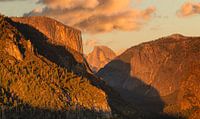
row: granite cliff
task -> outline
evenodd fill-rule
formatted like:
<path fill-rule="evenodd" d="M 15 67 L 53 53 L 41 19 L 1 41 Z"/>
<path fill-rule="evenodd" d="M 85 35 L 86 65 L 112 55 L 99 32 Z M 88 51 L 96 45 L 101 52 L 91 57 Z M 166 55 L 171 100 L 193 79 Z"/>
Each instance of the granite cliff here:
<path fill-rule="evenodd" d="M 188 118 L 189 115 L 196 110 L 199 110 L 200 106 L 200 59 L 200 37 L 189 37 L 183 36 L 179 34 L 175 34 L 170 36 L 161 38 L 154 41 L 141 44 L 133 47 L 127 50 L 109 63 L 102 69 L 96 74 L 107 82 L 110 86 L 114 88 L 128 101 L 139 105 L 142 109 L 150 111 L 159 112 L 157 113 L 164 112 L 171 114 L 182 116 Z"/>
<path fill-rule="evenodd" d="M 65 47 L 76 51 L 82 54 L 83 54 L 82 40 L 81 33 L 79 30 L 72 28 L 61 23 L 55 20 L 51 19 L 47 17 L 42 17 L 34 16 L 32 17 L 15 17 L 11 18 L 13 21 L 18 22 L 20 23 L 29 25 L 33 27 L 46 36 L 50 42 L 56 45 L 60 45 Z"/>
<path fill-rule="evenodd" d="M 105 46 L 95 46 L 92 52 L 88 54 L 86 58 L 91 68 L 94 72 L 96 72 L 101 68 L 102 68 L 109 62 L 116 57 L 116 55 L 113 50 Z"/>
<path fill-rule="evenodd" d="M 82 43 L 81 32 L 80 31 L 65 25 L 57 21 L 47 17 L 40 17 L 34 16 L 36 17 L 13 17 L 9 20 L 13 20 L 10 23 L 19 31 L 24 35 L 26 39 L 30 39 L 33 44 L 34 41 L 35 46 L 33 46 L 38 48 L 40 53 L 41 53 L 53 61 L 64 67 L 66 67 L 70 70 L 72 70 L 76 72 L 83 73 L 86 71 L 90 71 L 90 69 L 86 61 L 83 56 L 83 48 Z M 49 43 L 60 47 L 59 49 L 51 47 L 46 47 L 44 42 L 48 42 Z M 64 50 L 67 49 L 67 52 Z"/>
<path fill-rule="evenodd" d="M 92 118 L 90 119 L 99 118 L 129 118 L 133 117 L 138 118 L 142 117 L 141 113 L 132 106 L 127 104 L 120 96 L 102 81 L 87 71 L 85 67 L 88 63 L 83 60 L 82 53 L 82 44 L 79 48 L 80 32 L 72 28 L 66 26 L 65 31 L 73 31 L 64 38 L 65 34 L 63 37 L 64 41 L 60 42 L 55 35 L 59 34 L 51 34 L 57 31 L 52 27 L 46 29 L 45 27 L 50 26 L 55 23 L 59 25 L 60 23 L 51 19 L 43 17 L 33 17 L 32 22 L 30 18 L 20 18 L 20 20 L 24 19 L 28 19 L 29 23 L 23 23 L 16 20 L 17 18 L 11 18 L 0 16 L 0 116 L 2 119 L 19 118 L 23 119 L 32 118 L 42 118 L 46 119 L 53 118 L 67 118 L 71 119 L 78 118 Z M 40 23 L 34 23 L 35 19 Z M 44 27 L 44 32 L 40 29 Z M 51 22 L 43 22 L 46 20 Z M 35 26 L 29 24 L 35 24 Z M 49 32 L 51 35 L 47 35 Z M 11 20 L 15 19 L 15 21 Z"/>

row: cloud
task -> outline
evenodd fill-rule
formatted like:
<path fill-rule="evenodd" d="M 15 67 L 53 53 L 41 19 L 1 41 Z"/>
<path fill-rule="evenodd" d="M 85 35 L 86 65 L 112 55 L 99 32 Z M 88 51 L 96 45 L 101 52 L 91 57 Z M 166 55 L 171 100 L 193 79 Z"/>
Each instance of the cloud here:
<path fill-rule="evenodd" d="M 98 40 L 91 39 L 86 41 L 85 41 L 83 45 L 86 47 L 91 48 L 93 48 L 95 46 L 99 45 L 99 44 Z"/>
<path fill-rule="evenodd" d="M 178 10 L 177 14 L 179 17 L 183 17 L 190 16 L 196 14 L 200 14 L 200 3 L 194 3 L 188 2 L 184 4 L 183 4 L 180 10 Z"/>
<path fill-rule="evenodd" d="M 110 32 L 114 30 L 119 30 L 126 31 L 137 30 L 143 26 L 152 16 L 152 15 L 155 11 L 155 7 L 150 7 L 143 10 L 138 9 L 134 8 L 131 8 L 131 0 L 39 0 L 38 3 L 44 5 L 44 7 L 35 9 L 29 13 L 25 14 L 25 16 L 48 16 L 56 19 L 66 24 L 77 28 L 83 31 L 84 32 L 91 33 L 95 33 Z"/>

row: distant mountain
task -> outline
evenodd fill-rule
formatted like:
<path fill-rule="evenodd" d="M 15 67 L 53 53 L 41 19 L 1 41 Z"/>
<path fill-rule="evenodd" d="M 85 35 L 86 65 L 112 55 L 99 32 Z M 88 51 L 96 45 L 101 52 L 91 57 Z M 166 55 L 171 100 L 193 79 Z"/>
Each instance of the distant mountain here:
<path fill-rule="evenodd" d="M 133 105 L 129 105 L 114 91 L 101 80 L 89 73 L 87 63 L 84 59 L 82 53 L 81 35 L 79 31 L 70 27 L 68 27 L 52 19 L 44 17 L 39 17 L 11 18 L 0 16 L 0 117 L 3 119 L 18 118 L 22 119 L 41 118 L 46 119 L 53 118 L 70 118 L 68 119 L 81 118 L 93 119 L 96 118 L 142 118 L 141 113 L 134 108 Z"/>
<path fill-rule="evenodd" d="M 119 56 L 114 59 L 98 72 L 97 76 L 101 77 L 105 81 L 112 87 L 116 89 L 126 100 L 135 104 L 140 108 L 149 112 L 161 113 L 164 112 L 171 115 L 180 116 L 187 118 L 193 113 L 197 111 L 199 112 L 200 106 L 200 41 L 200 37 L 187 37 L 179 34 L 175 34 L 170 36 L 161 38 L 151 42 L 147 42 L 131 48 L 127 50 Z"/>
<path fill-rule="evenodd" d="M 115 52 L 111 49 L 105 46 L 95 46 L 92 52 L 87 55 L 87 60 L 93 71 L 96 72 L 101 68 L 105 67 L 103 66 L 105 65 L 109 62 L 116 57 L 116 56 Z"/>

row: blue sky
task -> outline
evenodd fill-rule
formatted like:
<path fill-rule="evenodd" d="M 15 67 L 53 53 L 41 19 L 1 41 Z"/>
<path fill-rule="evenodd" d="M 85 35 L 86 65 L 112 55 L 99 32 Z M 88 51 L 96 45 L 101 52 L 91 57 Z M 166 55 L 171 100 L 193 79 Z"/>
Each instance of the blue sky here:
<path fill-rule="evenodd" d="M 176 13 L 181 7 L 184 3 L 189 1 L 192 2 L 200 2 L 200 0 L 144 0 L 140 3 L 138 3 L 132 2 L 131 6 L 135 8 L 142 9 L 144 9 L 150 6 L 154 6 L 156 9 L 155 13 L 154 13 L 152 18 L 142 26 L 139 30 L 129 31 L 118 31 L 114 30 L 111 32 L 96 34 L 83 33 L 83 41 L 85 45 L 87 41 L 88 42 L 93 41 L 93 45 L 105 45 L 116 51 L 118 51 L 122 49 L 125 49 L 143 42 L 154 40 L 160 37 L 166 36 L 171 34 L 178 33 L 188 36 L 200 36 L 200 14 L 197 14 L 183 18 L 177 17 Z M 1 13 L 8 16 L 21 16 L 25 13 L 27 13 L 41 5 L 36 4 L 34 0 L 21 0 L 23 1 L 18 1 L 0 2 L 0 13 Z M 84 49 L 86 53 L 90 52 L 93 48 L 92 44 L 91 46 L 84 46 Z"/>

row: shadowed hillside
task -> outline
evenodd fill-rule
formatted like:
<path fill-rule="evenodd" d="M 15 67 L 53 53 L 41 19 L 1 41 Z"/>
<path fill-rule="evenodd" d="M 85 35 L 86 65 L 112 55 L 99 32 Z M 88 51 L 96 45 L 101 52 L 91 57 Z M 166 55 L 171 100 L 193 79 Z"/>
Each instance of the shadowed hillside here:
<path fill-rule="evenodd" d="M 200 97 L 199 92 L 200 88 L 199 86 L 200 82 L 199 78 L 200 78 L 200 38 L 198 37 L 187 37 L 177 34 L 175 34 L 170 36 L 161 38 L 157 40 L 150 42 L 144 43 L 133 47 L 127 50 L 109 63 L 102 69 L 96 75 L 104 79 L 107 83 L 121 94 L 124 98 L 126 100 L 137 105 L 144 110 L 149 111 L 153 111 L 157 113 L 163 112 L 177 117 L 181 116 L 187 118 L 189 118 L 195 111 L 199 110 L 200 105 Z"/>
<path fill-rule="evenodd" d="M 79 57 L 82 58 L 82 56 L 79 52 L 67 49 L 63 46 L 52 44 L 46 36 L 33 27 L 26 24 L 15 22 L 6 17 L 0 16 L 0 89 L 0 115 L 3 119 L 12 118 L 65 118 L 123 118 L 129 119 L 136 118 L 144 118 L 140 111 L 136 110 L 133 105 L 127 104 L 124 100 L 120 98 L 119 94 L 114 91 L 105 84 L 104 81 L 100 80 L 91 74 L 87 72 L 85 62 L 80 62 Z"/>

